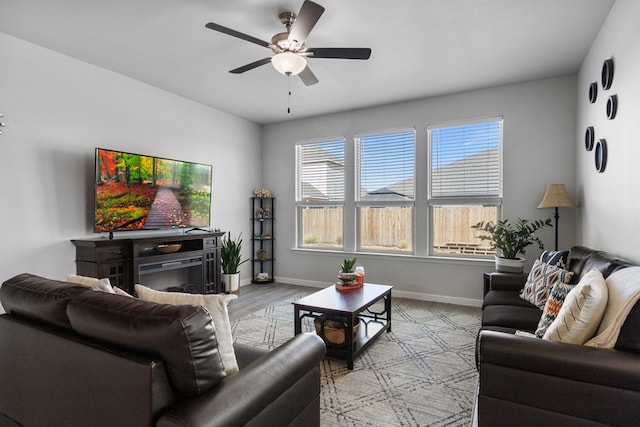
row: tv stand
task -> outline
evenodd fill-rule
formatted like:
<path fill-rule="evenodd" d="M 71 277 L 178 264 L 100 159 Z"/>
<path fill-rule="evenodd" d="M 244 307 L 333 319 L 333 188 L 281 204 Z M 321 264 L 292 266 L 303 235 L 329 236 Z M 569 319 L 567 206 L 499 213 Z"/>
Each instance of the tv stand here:
<path fill-rule="evenodd" d="M 201 294 L 222 292 L 220 253 L 220 238 L 225 232 L 208 232 L 203 234 L 120 238 L 108 238 L 76 239 L 72 241 L 76 248 L 76 269 L 78 275 L 100 278 L 109 278 L 111 284 L 133 294 L 135 283 L 143 284 L 155 274 L 178 270 L 182 270 L 188 277 L 189 283 L 195 285 L 195 291 Z M 181 245 L 177 252 L 163 253 L 160 245 Z"/>

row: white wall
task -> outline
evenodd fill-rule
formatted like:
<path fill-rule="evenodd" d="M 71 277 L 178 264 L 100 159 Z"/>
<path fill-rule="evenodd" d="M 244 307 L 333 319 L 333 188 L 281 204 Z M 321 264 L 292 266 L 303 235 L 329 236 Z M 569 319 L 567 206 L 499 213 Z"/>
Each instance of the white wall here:
<path fill-rule="evenodd" d="M 75 269 L 75 250 L 69 239 L 95 236 L 92 232 L 94 150 L 96 146 L 209 164 L 214 166 L 212 226 L 250 236 L 249 197 L 261 181 L 261 128 L 252 123 L 131 79 L 0 33 L 0 108 L 6 127 L 0 139 L 1 210 L 0 281 L 24 271 L 60 280 Z M 246 263 L 242 273 L 243 278 L 250 278 L 250 266 Z M 249 256 L 250 248 L 246 245 L 245 256 Z"/>
<path fill-rule="evenodd" d="M 637 20 L 640 15 L 640 2 L 633 0 L 617 0 L 587 56 L 578 74 L 577 99 L 577 176 L 579 200 L 581 207 L 578 218 L 580 242 L 587 246 L 602 249 L 640 262 L 640 43 L 640 27 Z M 586 152 L 584 144 L 584 134 L 587 126 L 594 126 L 596 139 L 606 138 L 608 146 L 608 160 L 605 172 L 597 173 L 594 166 L 594 152 Z M 603 61 L 613 57 L 615 73 L 611 89 L 603 92 L 600 78 Z M 619 106 L 616 118 L 608 121 L 605 112 L 607 98 L 612 94 L 617 94 Z M 587 97 L 588 85 L 597 80 L 599 92 L 596 104 L 590 104 Z"/>
<path fill-rule="evenodd" d="M 503 218 L 521 217 L 530 219 L 552 217 L 552 210 L 536 210 L 548 183 L 564 183 L 571 194 L 575 194 L 575 119 L 576 77 L 564 77 L 487 89 L 294 121 L 265 126 L 263 137 L 263 182 L 277 197 L 277 278 L 284 282 L 314 284 L 332 282 L 344 253 L 332 254 L 295 250 L 295 177 L 294 146 L 297 142 L 344 136 L 347 141 L 347 153 L 352 152 L 352 136 L 361 133 L 416 126 L 417 134 L 417 156 L 427 156 L 427 129 L 429 125 L 464 119 L 497 116 L 504 116 L 504 195 Z M 366 269 L 367 281 L 393 284 L 398 295 L 464 304 L 477 302 L 482 296 L 482 272 L 494 270 L 492 261 L 463 261 L 356 254 Z M 562 209 L 560 220 L 560 246 L 569 247 L 575 243 L 575 209 Z M 417 170 L 417 193 L 426 194 L 426 171 Z M 541 234 L 548 248 L 553 246 L 553 229 Z M 418 223 L 418 236 L 426 236 L 426 224 Z M 424 254 L 428 243 L 423 239 L 417 243 Z M 529 264 L 538 251 L 532 247 L 529 251 Z M 424 214 L 426 208 L 423 202 L 416 207 Z M 347 220 L 354 220 L 347 210 L 344 215 Z M 353 184 L 353 179 L 348 173 L 347 182 Z"/>

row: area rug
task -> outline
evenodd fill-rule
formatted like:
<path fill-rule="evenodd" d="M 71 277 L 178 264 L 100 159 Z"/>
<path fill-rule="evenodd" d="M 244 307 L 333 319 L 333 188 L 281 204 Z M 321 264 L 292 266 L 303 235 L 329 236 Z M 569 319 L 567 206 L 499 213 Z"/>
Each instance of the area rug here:
<path fill-rule="evenodd" d="M 345 361 L 325 358 L 321 365 L 321 426 L 359 427 L 372 426 L 468 426 L 471 422 L 477 378 L 474 355 L 475 339 L 480 323 L 481 309 L 397 298 L 392 299 L 392 332 L 384 333 L 355 360 L 353 371 L 348 371 Z M 293 306 L 290 300 L 248 315 L 232 323 L 232 334 L 238 342 L 272 350 L 293 337 Z M 315 331 L 310 321 L 303 325 L 304 331 Z"/>

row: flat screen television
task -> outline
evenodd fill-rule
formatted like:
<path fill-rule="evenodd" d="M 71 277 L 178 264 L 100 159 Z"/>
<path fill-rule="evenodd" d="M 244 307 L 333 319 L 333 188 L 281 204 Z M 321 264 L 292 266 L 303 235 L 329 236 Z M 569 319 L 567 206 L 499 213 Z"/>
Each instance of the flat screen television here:
<path fill-rule="evenodd" d="M 212 165 L 181 161 L 106 149 L 96 148 L 95 161 L 95 199 L 94 232 L 105 232 L 210 227 L 210 220 L 212 183 Z"/>

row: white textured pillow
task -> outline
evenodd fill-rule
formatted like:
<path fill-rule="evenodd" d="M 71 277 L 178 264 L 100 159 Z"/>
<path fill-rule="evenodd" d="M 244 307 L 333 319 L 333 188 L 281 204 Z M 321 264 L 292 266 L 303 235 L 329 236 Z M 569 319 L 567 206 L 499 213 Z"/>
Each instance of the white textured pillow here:
<path fill-rule="evenodd" d="M 580 281 L 567 295 L 558 315 L 545 332 L 543 339 L 581 345 L 594 336 L 602 319 L 608 299 L 608 291 L 606 283 L 600 271 L 593 269 L 583 276 Z"/>
<path fill-rule="evenodd" d="M 72 274 L 68 274 L 66 281 L 72 283 L 77 284 L 88 287 L 111 294 L 115 293 L 111 284 L 108 278 L 104 278 L 100 279 Z"/>
<path fill-rule="evenodd" d="M 218 341 L 218 346 L 227 375 L 235 374 L 239 370 L 233 347 L 233 341 L 227 306 L 229 302 L 238 297 L 235 295 L 213 295 L 191 294 L 175 292 L 164 292 L 151 289 L 142 285 L 136 284 L 135 289 L 136 293 L 140 299 L 157 303 L 175 305 L 196 305 L 205 307 L 209 312 L 213 321 L 216 337 Z"/>

